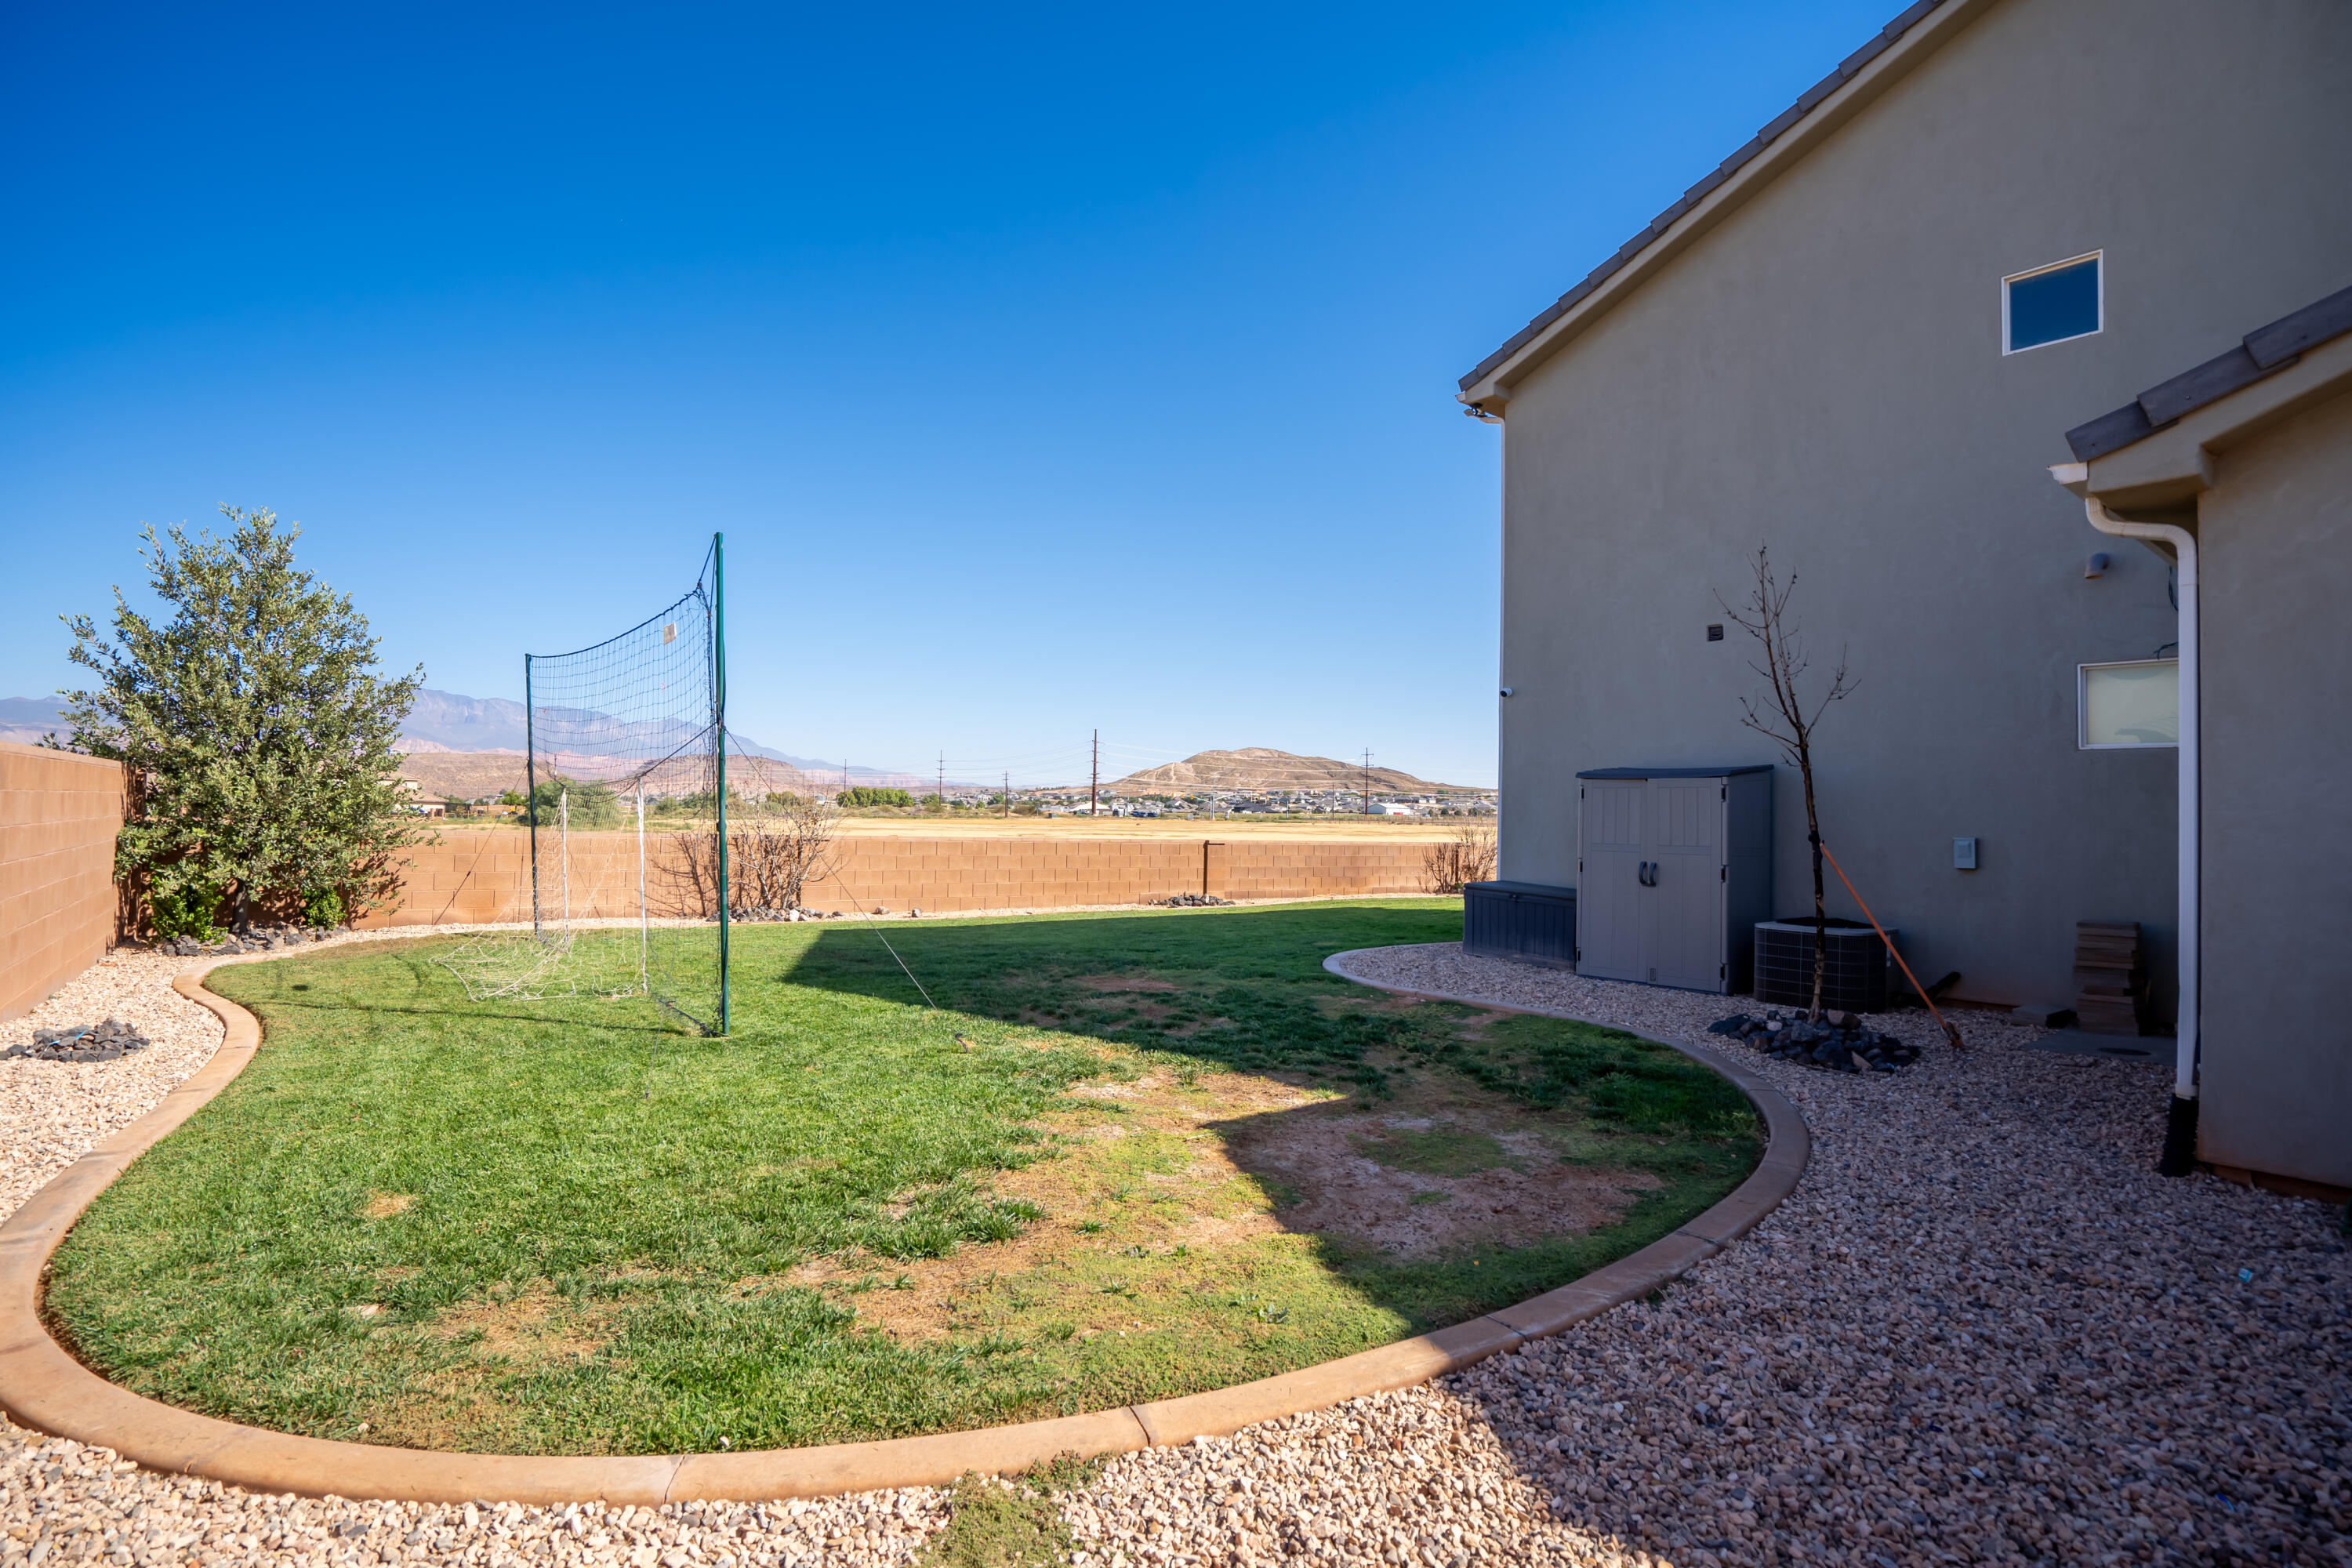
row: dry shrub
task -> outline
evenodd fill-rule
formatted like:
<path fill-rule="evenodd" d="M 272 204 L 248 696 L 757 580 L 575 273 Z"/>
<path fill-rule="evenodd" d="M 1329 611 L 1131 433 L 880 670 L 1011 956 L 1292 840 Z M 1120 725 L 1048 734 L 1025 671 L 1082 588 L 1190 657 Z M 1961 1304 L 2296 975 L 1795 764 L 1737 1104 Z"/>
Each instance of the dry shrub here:
<path fill-rule="evenodd" d="M 1454 827 L 1446 840 L 1428 846 L 1423 859 L 1423 886 L 1426 892 L 1443 895 L 1460 895 L 1468 883 L 1493 879 L 1496 870 L 1498 851 L 1496 831 L 1492 827 L 1465 824 Z"/>
<path fill-rule="evenodd" d="M 832 805 L 814 795 L 777 795 L 731 813 L 727 834 L 727 894 L 730 914 L 754 910 L 787 910 L 801 907 L 807 889 L 820 882 L 834 870 L 836 814 Z M 674 853 L 663 867 L 668 913 L 688 918 L 715 919 L 719 897 L 719 833 L 715 826 L 672 835 Z"/>

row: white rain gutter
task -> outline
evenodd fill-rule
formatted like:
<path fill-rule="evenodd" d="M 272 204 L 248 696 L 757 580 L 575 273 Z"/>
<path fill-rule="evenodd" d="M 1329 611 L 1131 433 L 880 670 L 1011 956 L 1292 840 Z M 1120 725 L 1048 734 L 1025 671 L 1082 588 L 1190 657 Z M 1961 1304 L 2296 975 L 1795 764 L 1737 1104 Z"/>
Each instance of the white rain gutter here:
<path fill-rule="evenodd" d="M 2178 755 L 2178 953 L 2179 984 L 2175 1099 L 2192 1103 L 2196 1099 L 2200 1007 L 2200 876 L 2199 620 L 2197 536 L 2179 525 L 2132 521 L 2114 515 L 2095 495 L 2084 496 L 2086 516 L 2092 527 L 2107 535 L 2166 543 L 2174 551 L 2177 571 L 2179 709 Z"/>

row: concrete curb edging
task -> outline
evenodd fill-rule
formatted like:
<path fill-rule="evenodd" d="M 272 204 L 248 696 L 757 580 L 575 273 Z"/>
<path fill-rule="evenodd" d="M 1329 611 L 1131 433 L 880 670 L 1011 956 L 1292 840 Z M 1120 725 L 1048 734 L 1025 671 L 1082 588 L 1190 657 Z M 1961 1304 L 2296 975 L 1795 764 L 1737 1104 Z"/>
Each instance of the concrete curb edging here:
<path fill-rule="evenodd" d="M 1795 1108 L 1761 1079 L 1702 1049 L 1664 1042 L 1730 1079 L 1766 1118 L 1769 1142 L 1763 1160 L 1737 1190 L 1685 1226 L 1635 1253 L 1532 1300 L 1444 1330 L 1234 1387 L 1133 1406 L 968 1432 L 780 1450 L 640 1457 L 527 1457 L 430 1452 L 273 1433 L 181 1410 L 121 1389 L 85 1368 L 47 1334 L 39 1309 L 47 1263 L 84 1208 L 132 1162 L 193 1115 L 245 1069 L 262 1039 L 257 1018 L 202 985 L 212 968 L 284 956 L 271 952 L 204 962 L 175 975 L 173 988 L 222 1018 L 227 1034 L 215 1055 L 152 1110 L 97 1145 L 37 1192 L 0 1230 L 0 1405 L 20 1425 L 108 1449 L 155 1471 L 200 1477 L 263 1492 L 447 1503 L 487 1500 L 543 1505 L 591 1500 L 646 1506 L 686 1500 L 750 1501 L 947 1483 L 964 1471 L 1015 1472 L 1068 1452 L 1088 1457 L 1181 1443 L 1424 1382 L 1586 1321 L 1677 1278 L 1745 1233 L 1793 1191 L 1809 1158 L 1810 1134 Z M 1341 952 L 1324 961 L 1330 973 L 1381 989 L 1493 1008 L 1495 1004 L 1387 985 L 1349 973 Z"/>

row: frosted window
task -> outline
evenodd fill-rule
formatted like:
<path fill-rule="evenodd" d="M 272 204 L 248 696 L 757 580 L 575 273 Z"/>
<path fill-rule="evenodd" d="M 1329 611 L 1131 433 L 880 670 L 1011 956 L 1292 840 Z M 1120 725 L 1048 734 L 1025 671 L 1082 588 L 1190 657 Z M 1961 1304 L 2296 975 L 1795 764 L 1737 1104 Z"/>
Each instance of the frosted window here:
<path fill-rule="evenodd" d="M 2168 659 L 2080 666 L 2081 747 L 2087 748 L 2175 746 L 2179 737 L 2179 687 L 2178 660 Z"/>

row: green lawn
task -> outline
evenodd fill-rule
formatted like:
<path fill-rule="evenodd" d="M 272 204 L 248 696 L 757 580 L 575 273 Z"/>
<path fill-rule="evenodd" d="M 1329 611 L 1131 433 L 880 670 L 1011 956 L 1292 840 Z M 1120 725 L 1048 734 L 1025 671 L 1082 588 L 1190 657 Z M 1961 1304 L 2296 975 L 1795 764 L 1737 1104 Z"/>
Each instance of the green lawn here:
<path fill-rule="evenodd" d="M 431 958 L 449 939 L 355 947 L 218 971 L 212 983 L 265 1019 L 266 1043 L 244 1075 L 98 1200 L 56 1258 L 47 1299 L 51 1320 L 89 1363 L 126 1386 L 190 1408 L 288 1431 L 479 1451 L 630 1453 L 781 1446 L 949 1429 L 1190 1392 L 1293 1368 L 1510 1304 L 1646 1244 L 1713 1203 L 1754 1164 L 1758 1129 L 1738 1092 L 1680 1056 L 1609 1029 L 1389 1000 L 1320 970 L 1332 950 L 1459 937 L 1459 903 L 1401 900 L 1226 910 L 888 923 L 887 935 L 941 1008 L 926 1010 L 873 931 L 857 921 L 736 928 L 733 1037 L 683 1036 L 643 999 L 473 1003 Z M 1607 1203 L 1605 1224 L 1497 1241 L 1475 1230 L 1413 1252 L 1297 1222 L 1328 1199 L 1279 1158 L 1319 1136 L 1371 1160 L 1423 1226 L 1494 1197 L 1496 1183 L 1581 1182 Z"/>

